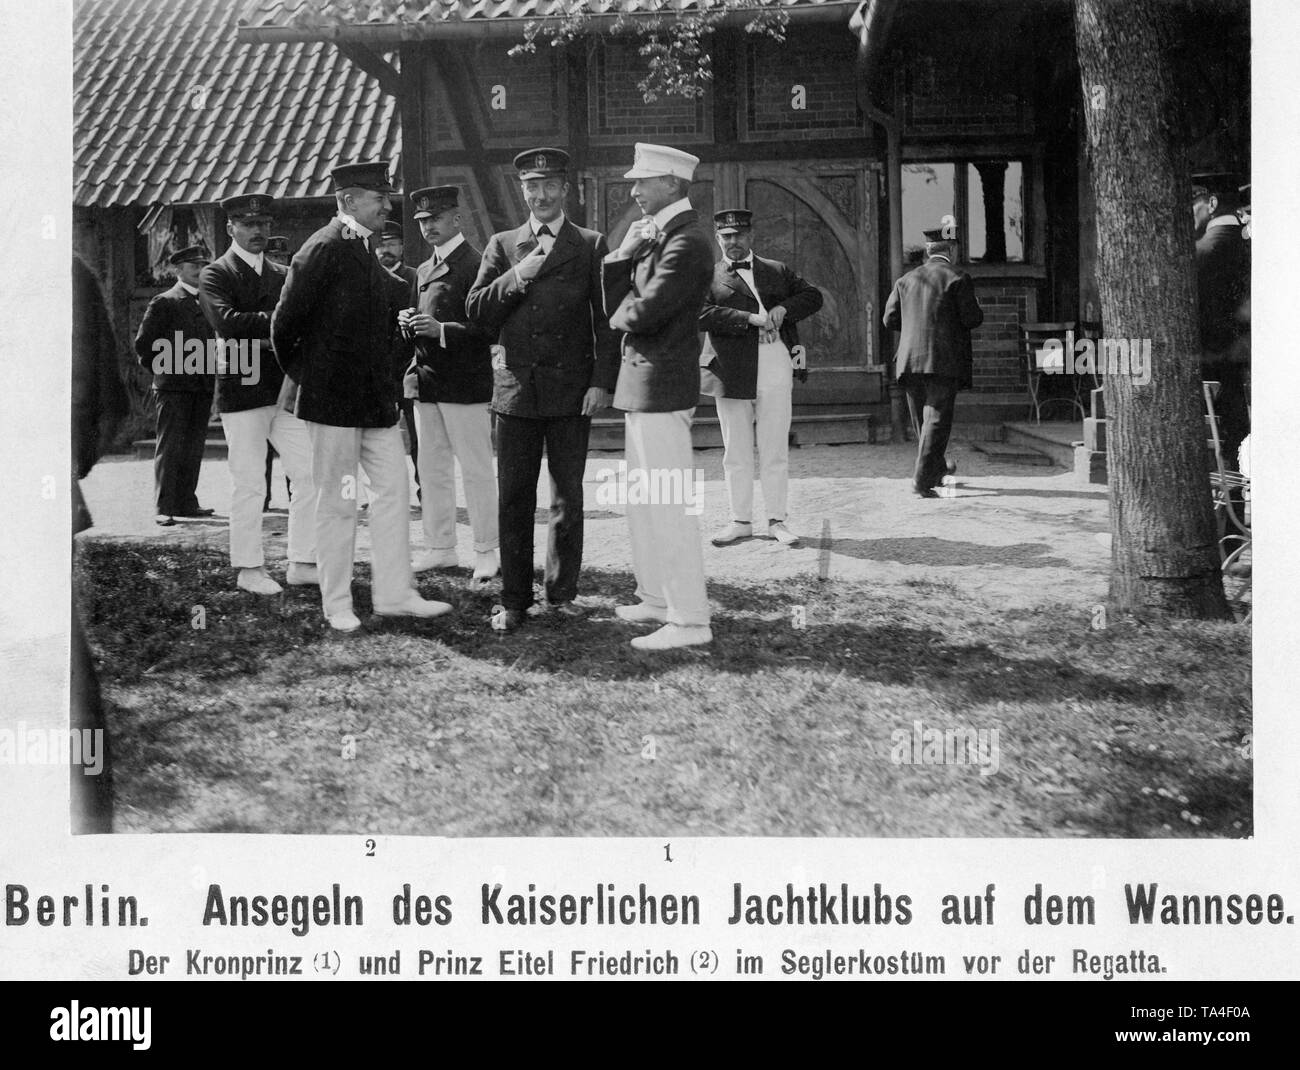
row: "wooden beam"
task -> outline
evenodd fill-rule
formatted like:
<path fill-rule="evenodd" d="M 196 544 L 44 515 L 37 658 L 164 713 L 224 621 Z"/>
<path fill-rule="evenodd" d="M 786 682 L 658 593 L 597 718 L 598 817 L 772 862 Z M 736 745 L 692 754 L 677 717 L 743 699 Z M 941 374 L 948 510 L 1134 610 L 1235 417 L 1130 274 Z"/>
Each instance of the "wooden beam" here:
<path fill-rule="evenodd" d="M 398 71 L 367 45 L 351 41 L 340 40 L 336 43 L 339 51 L 354 64 L 377 80 L 383 92 L 387 95 L 400 99 L 401 91 L 401 81 Z"/>

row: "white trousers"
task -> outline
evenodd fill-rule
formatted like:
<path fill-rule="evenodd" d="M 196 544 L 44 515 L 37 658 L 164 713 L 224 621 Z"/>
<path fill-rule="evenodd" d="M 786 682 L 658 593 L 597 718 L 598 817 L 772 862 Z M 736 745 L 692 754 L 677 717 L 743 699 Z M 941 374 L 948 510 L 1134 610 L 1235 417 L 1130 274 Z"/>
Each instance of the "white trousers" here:
<path fill-rule="evenodd" d="M 306 422 L 275 404 L 242 411 L 220 414 L 228 449 L 228 463 L 233 485 L 230 513 L 230 562 L 236 568 L 258 568 L 265 564 L 262 541 L 263 507 L 266 494 L 266 458 L 268 441 L 275 447 L 291 486 L 287 539 L 287 554 L 289 562 L 314 563 L 316 559 L 316 538 L 314 520 L 315 494 L 312 475 L 312 451 Z"/>
<path fill-rule="evenodd" d="M 357 520 L 358 464 L 369 479 L 373 606 L 377 609 L 397 606 L 409 596 L 414 586 L 410 565 L 408 472 L 400 432 L 396 425 L 388 428 L 347 428 L 308 422 L 316 489 L 315 518 L 317 552 L 323 608 L 326 617 L 353 611 L 351 584 Z"/>
<path fill-rule="evenodd" d="M 787 517 L 788 476 L 788 437 L 792 414 L 792 367 L 788 349 L 782 342 L 760 345 L 756 399 L 716 398 L 716 404 L 724 446 L 723 466 L 733 520 L 744 522 L 785 521 Z M 753 517 L 754 454 L 757 437 L 759 474 L 766 517 Z"/>
<path fill-rule="evenodd" d="M 708 625 L 710 618 L 703 564 L 703 555 L 698 517 L 687 511 L 689 502 L 645 503 L 629 500 L 627 509 L 638 598 L 646 604 L 667 609 L 667 622 L 680 625 Z M 628 479 L 639 478 L 646 485 L 693 485 L 695 465 L 690 434 L 692 410 L 658 413 L 627 413 L 625 418 Z M 675 478 L 655 474 L 680 472 Z"/>
<path fill-rule="evenodd" d="M 454 550 L 456 546 L 456 501 L 455 468 L 458 461 L 476 552 L 485 552 L 499 548 L 497 487 L 491 444 L 491 420 L 487 404 L 420 403 L 416 405 L 418 432 L 418 452 L 423 530 L 427 548 L 433 550 Z"/>

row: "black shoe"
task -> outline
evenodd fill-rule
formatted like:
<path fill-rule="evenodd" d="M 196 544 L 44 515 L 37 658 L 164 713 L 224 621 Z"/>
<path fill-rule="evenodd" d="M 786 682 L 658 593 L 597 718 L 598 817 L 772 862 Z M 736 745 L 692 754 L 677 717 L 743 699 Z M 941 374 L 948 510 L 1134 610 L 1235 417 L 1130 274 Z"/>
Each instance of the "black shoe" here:
<path fill-rule="evenodd" d="M 941 496 L 932 488 L 922 489 L 913 487 L 911 492 L 914 497 L 930 499 L 936 499 Z"/>
<path fill-rule="evenodd" d="M 155 518 L 156 525 L 165 527 L 168 526 L 175 526 L 176 522 L 173 516 L 162 514 L 158 514 Z"/>
<path fill-rule="evenodd" d="M 196 507 L 196 508 L 175 514 L 183 518 L 199 518 L 208 517 L 214 515 L 215 510 L 211 508 Z"/>

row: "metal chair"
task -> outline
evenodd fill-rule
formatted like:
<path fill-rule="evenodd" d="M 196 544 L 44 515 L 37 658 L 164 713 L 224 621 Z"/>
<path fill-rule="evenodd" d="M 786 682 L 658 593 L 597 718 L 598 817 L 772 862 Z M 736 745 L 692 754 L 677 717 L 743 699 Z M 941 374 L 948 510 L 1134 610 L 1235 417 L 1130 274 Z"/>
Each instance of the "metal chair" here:
<path fill-rule="evenodd" d="M 1041 423 L 1041 413 L 1044 408 L 1057 403 L 1065 403 L 1078 410 L 1080 420 L 1089 414 L 1081 396 L 1083 378 L 1066 369 L 1072 367 L 1076 325 L 1073 321 L 1062 322 L 1026 322 L 1021 325 L 1022 351 L 1026 361 L 1027 379 L 1031 410 L 1036 423 Z M 1069 374 L 1069 395 L 1042 396 L 1042 377 L 1064 378 Z M 1055 340 L 1060 346 L 1047 347 L 1046 343 Z"/>
<path fill-rule="evenodd" d="M 1227 465 L 1223 455 L 1218 419 L 1214 404 L 1220 385 L 1217 381 L 1203 381 L 1203 393 L 1206 409 L 1206 420 L 1210 435 L 1209 445 L 1213 451 L 1215 468 L 1209 475 L 1216 522 L 1217 540 L 1223 574 L 1239 578 L 1233 570 L 1251 546 L 1251 524 L 1246 509 L 1251 483 L 1249 476 Z M 1248 574 L 1235 600 L 1243 603 L 1251 590 L 1251 581 Z M 1248 622 L 1253 611 L 1248 608 L 1242 623 Z"/>

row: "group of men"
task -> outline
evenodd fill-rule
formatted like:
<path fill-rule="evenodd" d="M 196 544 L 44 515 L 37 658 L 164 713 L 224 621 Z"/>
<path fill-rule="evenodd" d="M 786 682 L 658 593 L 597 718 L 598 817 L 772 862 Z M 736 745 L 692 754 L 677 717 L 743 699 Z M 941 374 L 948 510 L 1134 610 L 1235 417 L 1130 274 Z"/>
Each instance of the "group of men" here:
<path fill-rule="evenodd" d="M 234 487 L 230 512 L 231 559 L 240 589 L 269 596 L 283 589 L 266 571 L 261 525 L 268 444 L 279 454 L 290 485 L 287 584 L 320 586 L 325 617 L 340 632 L 358 629 L 351 586 L 360 483 L 369 493 L 373 607 L 378 615 L 440 616 L 452 607 L 417 594 L 413 571 L 457 567 L 454 465 L 460 463 L 479 583 L 501 575 L 501 596 L 490 627 L 509 632 L 536 618 L 576 616 L 583 545 L 583 479 L 592 416 L 611 405 L 626 413 L 627 469 L 660 486 L 692 487 L 695 470 L 689 425 L 702 388 L 717 398 L 732 521 L 712 539 L 719 547 L 752 536 L 755 443 L 769 538 L 794 546 L 786 514 L 792 379 L 807 368 L 794 324 L 820 309 L 823 295 L 780 262 L 752 255 L 753 219 L 743 208 L 718 212 L 714 221 L 721 262 L 687 195 L 699 158 L 667 146 L 638 144 L 629 178 L 641 214 L 612 252 L 603 235 L 567 219 L 569 156 L 550 146 L 520 152 L 514 162 L 529 217 L 520 227 L 493 235 L 482 253 L 467 240 L 457 187 L 430 187 L 408 193 L 407 204 L 433 254 L 415 271 L 403 263 L 400 226 L 390 219 L 394 190 L 383 162 L 345 164 L 332 171 L 338 214 L 299 249 L 287 270 L 270 256 L 273 198 L 249 192 L 222 201 L 232 246 L 212 264 L 196 246 L 172 255 L 178 283 L 152 301 L 135 342 L 140 361 L 153 368 L 160 341 L 198 339 L 221 354 L 215 385 Z M 712 640 L 698 520 L 687 498 L 628 502 L 637 602 L 616 608 L 619 620 L 660 625 L 631 643 L 644 651 L 698 645 Z M 156 465 L 159 520 L 211 514 L 193 497 L 211 397 L 210 379 L 168 367 L 154 379 L 159 431 Z M 542 601 L 535 605 L 533 572 L 536 489 L 544 456 L 552 487 Z M 406 418 L 427 546 L 411 561 L 408 476 L 398 414 Z"/>

